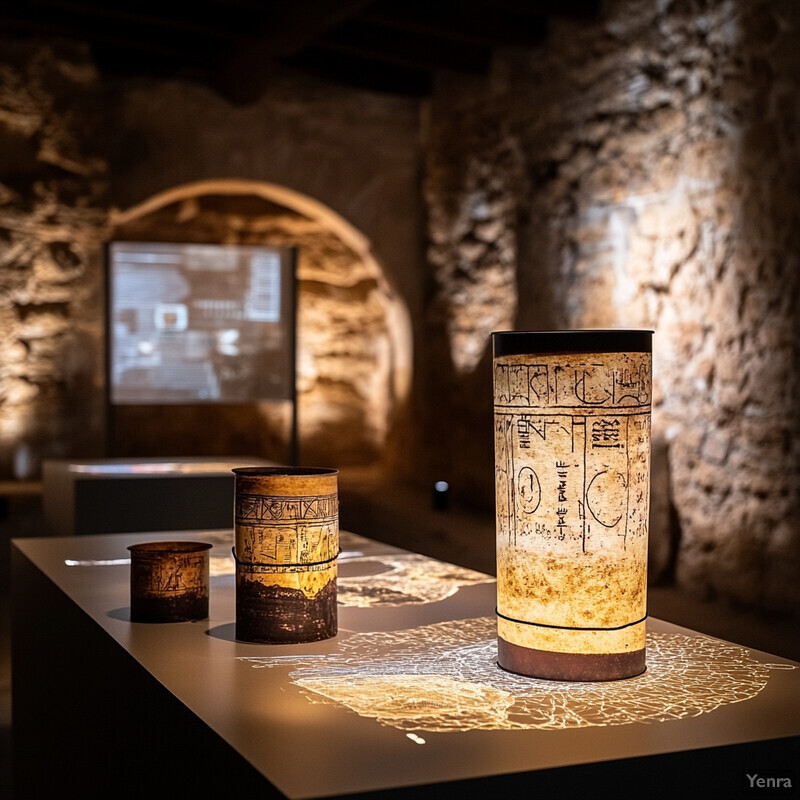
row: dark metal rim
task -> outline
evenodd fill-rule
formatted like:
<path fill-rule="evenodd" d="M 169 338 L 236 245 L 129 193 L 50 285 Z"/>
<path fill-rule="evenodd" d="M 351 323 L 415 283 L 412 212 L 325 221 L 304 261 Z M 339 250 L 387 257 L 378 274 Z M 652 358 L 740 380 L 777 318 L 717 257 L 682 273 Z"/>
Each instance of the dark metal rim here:
<path fill-rule="evenodd" d="M 292 467 L 280 466 L 278 467 L 244 467 L 234 468 L 231 470 L 234 474 L 249 477 L 297 477 L 320 476 L 338 475 L 338 469 L 332 468 L 300 467 Z"/>
<path fill-rule="evenodd" d="M 552 680 L 579 681 L 606 681 L 634 677 L 643 673 L 646 669 L 646 652 L 644 648 L 630 652 L 601 654 L 569 653 L 546 651 L 515 645 L 498 636 L 498 666 L 506 671 L 530 677 Z"/>
<path fill-rule="evenodd" d="M 212 544 L 208 543 L 185 541 L 166 541 L 162 542 L 155 542 L 139 543 L 128 546 L 128 550 L 134 553 L 147 555 L 170 554 L 186 554 L 203 552 L 212 548 Z"/>
<path fill-rule="evenodd" d="M 494 357 L 509 355 L 559 353 L 645 352 L 652 352 L 652 330 L 636 329 L 588 329 L 584 330 L 542 331 L 498 331 L 492 333 Z"/>

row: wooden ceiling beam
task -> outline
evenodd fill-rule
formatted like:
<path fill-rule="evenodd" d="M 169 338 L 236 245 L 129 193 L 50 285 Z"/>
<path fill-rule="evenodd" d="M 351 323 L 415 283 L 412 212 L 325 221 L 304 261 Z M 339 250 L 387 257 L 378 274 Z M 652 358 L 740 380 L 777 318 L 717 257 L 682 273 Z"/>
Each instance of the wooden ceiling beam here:
<path fill-rule="evenodd" d="M 492 0 L 491 5 L 494 9 L 524 15 L 554 17 L 591 19 L 596 17 L 600 12 L 601 5 L 600 0 Z"/>
<path fill-rule="evenodd" d="M 315 47 L 345 53 L 378 62 L 423 70 L 448 69 L 473 74 L 485 74 L 490 64 L 491 52 L 490 48 L 449 38 L 405 32 L 358 22 L 349 22 L 317 40 Z"/>
<path fill-rule="evenodd" d="M 504 45 L 526 47 L 540 44 L 546 35 L 546 16 L 521 15 L 497 10 L 484 4 L 465 3 L 460 5 L 457 14 L 445 4 L 419 0 L 409 0 L 399 3 L 388 0 L 378 0 L 358 15 L 357 19 L 388 28 L 488 46 Z"/>
<path fill-rule="evenodd" d="M 258 27 L 245 45 L 245 49 L 252 51 L 260 51 L 276 58 L 287 58 L 297 54 L 307 47 L 313 45 L 323 36 L 369 5 L 373 0 L 293 0 L 289 2 L 278 1 L 265 5 L 265 10 Z"/>
<path fill-rule="evenodd" d="M 441 69 L 480 75 L 488 71 L 492 49 L 498 45 L 528 47 L 540 44 L 546 35 L 547 19 L 557 16 L 590 17 L 598 15 L 599 0 L 193 0 L 191 7 L 157 0 L 139 0 L 133 5 L 100 0 L 21 0 L 0 3 L 0 29 L 11 35 L 72 38 L 92 45 L 100 68 L 126 75 L 181 76 L 206 82 L 234 103 L 255 101 L 283 62 L 305 64 L 318 74 L 339 75 L 342 83 L 380 90 L 380 80 L 385 80 L 389 92 L 417 95 L 427 93 L 433 71 Z"/>
<path fill-rule="evenodd" d="M 140 4 L 134 6 L 95 2 L 74 2 L 70 0 L 27 0 L 2 10 L 2 18 L 9 18 L 15 15 L 44 27 L 53 24 L 59 24 L 94 38 L 102 35 L 105 30 L 126 31 L 129 39 L 149 35 L 157 37 L 186 36 L 213 41 L 235 41 L 240 34 L 228 25 L 219 25 L 219 10 L 206 18 L 196 11 L 191 16 L 184 13 L 173 14 L 163 3 L 149 10 Z"/>
<path fill-rule="evenodd" d="M 345 53 L 335 53 L 316 47 L 311 47 L 295 58 L 289 59 L 287 63 L 320 78 L 371 91 L 418 98 L 429 94 L 432 87 L 432 77 L 429 71 L 361 58 L 356 55 Z"/>
<path fill-rule="evenodd" d="M 50 22 L 46 24 L 29 20 L 13 20 L 3 19 L 0 23 L 0 29 L 14 37 L 24 36 L 33 38 L 50 37 L 84 41 L 95 51 L 103 50 L 106 62 L 110 56 L 115 63 L 131 61 L 133 71 L 147 67 L 147 62 L 140 59 L 149 55 L 174 62 L 190 64 L 197 61 L 198 48 L 195 44 L 187 45 L 172 39 L 167 42 L 160 41 L 152 36 L 132 37 L 126 32 L 121 32 L 110 29 L 87 34 L 85 29 L 69 24 Z M 205 49 L 207 63 L 213 59 L 214 49 L 209 47 Z"/>

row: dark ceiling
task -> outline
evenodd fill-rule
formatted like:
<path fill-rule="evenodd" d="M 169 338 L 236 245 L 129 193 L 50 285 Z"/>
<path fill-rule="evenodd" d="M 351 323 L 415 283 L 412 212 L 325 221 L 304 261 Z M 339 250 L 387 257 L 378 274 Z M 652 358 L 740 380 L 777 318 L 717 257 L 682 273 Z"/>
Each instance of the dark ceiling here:
<path fill-rule="evenodd" d="M 495 47 L 530 47 L 541 43 L 547 35 L 548 21 L 555 17 L 594 18 L 598 12 L 599 0 L 197 0 L 190 2 L 139 0 L 135 3 L 89 0 L 1 0 L 0 5 L 0 33 L 13 37 L 64 37 L 89 41 L 99 68 L 108 75 L 164 77 L 180 77 L 201 82 L 235 102 L 247 102 L 259 96 L 276 64 L 284 64 L 338 83 L 387 93 L 423 97 L 430 91 L 434 71 L 445 69 L 462 74 L 485 74 Z"/>

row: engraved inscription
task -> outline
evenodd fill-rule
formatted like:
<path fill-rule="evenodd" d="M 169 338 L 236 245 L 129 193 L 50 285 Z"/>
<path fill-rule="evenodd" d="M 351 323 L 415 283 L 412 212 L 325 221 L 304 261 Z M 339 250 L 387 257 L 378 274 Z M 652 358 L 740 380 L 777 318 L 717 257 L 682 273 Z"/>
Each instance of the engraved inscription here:
<path fill-rule="evenodd" d="M 254 521 L 308 520 L 333 519 L 338 513 L 338 495 L 332 495 L 294 498 L 290 497 L 266 497 L 241 493 L 236 498 L 236 524 L 248 524 Z"/>
<path fill-rule="evenodd" d="M 609 367 L 608 362 L 559 356 L 560 361 L 546 364 L 518 362 L 519 356 L 511 356 L 498 359 L 495 364 L 495 401 L 497 405 L 512 408 L 595 408 L 605 406 L 615 408 L 631 408 L 649 406 L 651 395 L 649 354 L 614 354 L 635 360 L 637 356 L 647 356 L 647 362 L 619 364 Z"/>
<path fill-rule="evenodd" d="M 237 558 L 248 565 L 250 572 L 299 571 L 324 571 L 331 565 L 325 563 L 338 555 L 338 495 L 317 495 L 305 497 L 270 497 L 238 493 L 236 497 L 236 524 L 238 533 Z"/>
<path fill-rule="evenodd" d="M 498 583 L 498 610 L 513 619 L 538 625 L 590 627 L 628 625 L 644 617 L 649 498 L 651 355 L 647 353 L 513 355 L 498 357 L 494 363 L 494 396 Z M 597 577 L 591 581 L 593 597 L 585 596 L 586 618 L 574 620 L 566 607 L 587 589 L 582 584 L 590 573 Z M 604 610 L 596 592 L 614 584 L 619 592 L 610 611 Z"/>

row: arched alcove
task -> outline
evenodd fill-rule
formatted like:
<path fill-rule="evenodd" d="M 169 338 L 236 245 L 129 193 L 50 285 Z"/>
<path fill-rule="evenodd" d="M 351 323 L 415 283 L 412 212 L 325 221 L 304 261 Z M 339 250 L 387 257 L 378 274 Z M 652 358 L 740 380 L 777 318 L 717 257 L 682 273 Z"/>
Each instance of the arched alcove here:
<path fill-rule="evenodd" d="M 411 356 L 411 331 L 406 308 L 387 281 L 364 236 L 339 215 L 317 201 L 279 185 L 244 180 L 216 180 L 190 183 L 169 189 L 129 209 L 111 212 L 111 240 L 297 246 L 297 375 L 300 460 L 304 463 L 350 465 L 380 462 L 397 407 L 406 400 L 410 384 Z M 291 410 L 285 403 L 262 403 L 244 405 L 126 406 L 115 409 L 115 448 L 120 455 L 250 455 L 280 460 L 287 457 Z"/>

